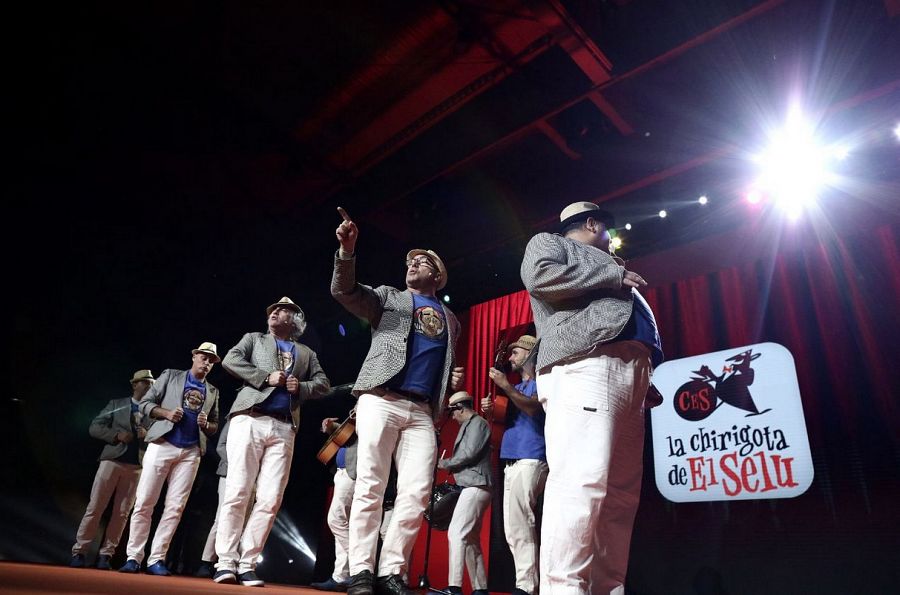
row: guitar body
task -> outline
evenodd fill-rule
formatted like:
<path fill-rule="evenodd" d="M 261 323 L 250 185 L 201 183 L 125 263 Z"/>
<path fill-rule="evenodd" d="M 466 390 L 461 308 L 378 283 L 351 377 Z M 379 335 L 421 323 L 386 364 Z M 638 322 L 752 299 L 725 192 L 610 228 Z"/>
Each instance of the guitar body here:
<path fill-rule="evenodd" d="M 355 432 L 355 415 L 351 415 L 331 434 L 317 454 L 317 459 L 323 464 L 327 465 L 336 455 L 339 449 L 348 442 Z"/>

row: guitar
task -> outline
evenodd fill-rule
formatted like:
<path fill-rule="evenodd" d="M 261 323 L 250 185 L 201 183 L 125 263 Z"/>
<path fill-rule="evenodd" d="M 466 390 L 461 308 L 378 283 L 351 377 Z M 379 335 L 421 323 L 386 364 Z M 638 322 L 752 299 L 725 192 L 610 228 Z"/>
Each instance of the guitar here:
<path fill-rule="evenodd" d="M 350 414 L 347 419 L 342 422 L 330 435 L 317 454 L 317 459 L 323 464 L 327 465 L 335 456 L 340 448 L 346 444 L 355 432 L 355 409 L 350 412 Z"/>
<path fill-rule="evenodd" d="M 506 412 L 508 401 L 505 397 L 498 401 L 497 386 L 490 380 L 489 397 L 493 405 L 489 413 L 489 423 L 493 424 L 497 417 L 501 420 L 506 420 Z M 498 370 L 503 371 L 506 364 L 506 354 L 508 346 L 506 338 L 500 340 L 495 351 L 492 367 Z"/>

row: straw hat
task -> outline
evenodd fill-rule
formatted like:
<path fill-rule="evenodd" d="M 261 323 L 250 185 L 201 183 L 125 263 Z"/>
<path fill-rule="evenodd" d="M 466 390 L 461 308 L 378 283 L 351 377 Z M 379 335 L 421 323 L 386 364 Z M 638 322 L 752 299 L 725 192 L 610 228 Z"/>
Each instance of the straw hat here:
<path fill-rule="evenodd" d="M 217 348 L 215 343 L 209 342 L 204 342 L 197 348 L 193 350 L 191 354 L 204 353 L 210 356 L 214 363 L 220 362 L 220 358 L 217 353 Z"/>
<path fill-rule="evenodd" d="M 301 308 L 288 297 L 284 296 L 279 301 L 267 307 L 266 312 L 267 316 L 271 314 L 276 308 L 283 308 L 295 311 L 302 314 Z"/>
<path fill-rule="evenodd" d="M 448 405 L 452 407 L 457 404 L 466 401 L 474 401 L 474 398 L 470 394 L 465 391 L 458 391 L 451 396 L 449 400 Z"/>
<path fill-rule="evenodd" d="M 447 282 L 448 278 L 447 270 L 441 258 L 433 250 L 419 249 L 414 249 L 409 251 L 406 257 L 407 262 L 419 255 L 424 255 L 436 265 L 437 269 L 441 276 L 441 279 L 436 289 L 440 290 L 444 288 Z"/>
<path fill-rule="evenodd" d="M 594 203 L 585 201 L 571 203 L 561 211 L 559 228 L 563 229 L 571 223 L 592 217 L 596 220 L 601 222 L 608 229 L 614 228 L 615 222 L 613 215 L 607 211 L 600 209 L 600 207 Z"/>
<path fill-rule="evenodd" d="M 531 351 L 534 347 L 537 341 L 537 339 L 533 336 L 527 334 L 520 336 L 518 340 L 508 346 L 510 350 L 516 347 L 518 347 L 528 351 Z"/>
<path fill-rule="evenodd" d="M 135 372 L 131 380 L 130 381 L 133 386 L 136 382 L 144 381 L 148 381 L 152 384 L 155 380 L 150 369 L 143 369 Z"/>

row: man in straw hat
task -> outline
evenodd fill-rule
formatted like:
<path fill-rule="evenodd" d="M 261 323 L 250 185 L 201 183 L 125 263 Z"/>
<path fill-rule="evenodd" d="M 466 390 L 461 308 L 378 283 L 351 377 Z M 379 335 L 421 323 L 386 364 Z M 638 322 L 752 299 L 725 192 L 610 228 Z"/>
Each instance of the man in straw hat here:
<path fill-rule="evenodd" d="M 351 580 L 348 590 L 349 595 L 369 595 L 376 587 L 380 593 L 410 593 L 402 578 L 422 520 L 422 514 L 431 492 L 433 469 L 437 452 L 434 423 L 443 413 L 445 393 L 462 387 L 463 369 L 455 366 L 455 346 L 460 331 L 456 316 L 434 295 L 447 284 L 447 270 L 441 258 L 432 250 L 416 249 L 406 254 L 406 290 L 383 285 L 375 288 L 357 282 L 355 272 L 358 229 L 344 209 L 338 208 L 343 220 L 335 231 L 340 247 L 335 257 L 331 292 L 348 311 L 370 322 L 372 337 L 370 349 L 353 389 L 357 401 L 358 470 L 350 521 L 349 555 Z M 396 462 L 398 477 L 397 495 L 377 569 L 374 562 L 384 493 L 393 457 Z"/>
<path fill-rule="evenodd" d="M 229 413 L 229 432 L 227 446 L 228 467 L 218 524 L 215 549 L 218 559 L 214 580 L 219 583 L 240 583 L 246 586 L 265 586 L 255 573 L 255 567 L 275 520 L 289 476 L 301 405 L 307 399 L 319 397 L 329 391 L 330 383 L 313 350 L 298 342 L 306 328 L 305 314 L 288 296 L 266 307 L 268 333 L 248 332 L 224 357 L 223 368 L 244 382 Z M 247 519 L 247 512 L 256 485 L 255 501 Z"/>
<path fill-rule="evenodd" d="M 156 530 L 147 562 L 147 573 L 166 577 L 170 573 L 165 564 L 165 557 L 190 493 L 199 465 L 201 456 L 205 453 L 207 437 L 218 430 L 218 389 L 207 381 L 208 374 L 219 359 L 214 343 L 204 342 L 192 352 L 192 367 L 188 370 L 165 370 L 140 401 L 140 409 L 142 414 L 155 420 L 148 430 L 145 440 L 149 443 L 143 459 L 143 471 L 138 485 L 135 505 L 130 524 L 130 535 L 126 550 L 128 559 L 119 572 L 134 573 L 139 572 L 150 530 L 152 514 L 164 483 L 168 483 L 165 507 Z"/>
<path fill-rule="evenodd" d="M 506 426 L 501 444 L 500 458 L 504 463 L 503 519 L 505 536 L 513 557 L 516 579 L 512 595 L 529 595 L 536 592 L 539 585 L 537 523 L 539 500 L 544 490 L 548 473 L 544 433 L 545 416 L 536 391 L 534 350 L 537 342 L 536 337 L 525 334 L 509 346 L 509 360 L 513 372 L 520 373 L 521 381 L 513 387 L 504 372 L 492 367 L 489 371 L 490 379 L 509 397 L 512 406 L 507 409 Z M 482 401 L 482 411 L 490 411 L 493 406 L 492 400 L 486 396 Z"/>
<path fill-rule="evenodd" d="M 546 487 L 541 546 L 541 592 L 556 593 L 623 593 L 632 528 L 640 493 L 644 428 L 644 411 L 651 370 L 664 359 L 653 313 L 636 289 L 647 284 L 645 280 L 609 254 L 611 216 L 591 202 L 578 202 L 565 207 L 560 216 L 560 234 L 539 233 L 528 242 L 520 273 L 530 295 L 539 342 L 537 389 L 546 413 L 545 436 L 549 474 Z"/>
<path fill-rule="evenodd" d="M 117 547 L 134 501 L 135 491 L 140 475 L 140 462 L 143 452 L 143 442 L 149 422 L 144 419 L 139 410 L 139 403 L 154 381 L 151 370 L 136 370 L 131 380 L 132 396 L 110 400 L 100 413 L 93 419 L 89 429 L 90 436 L 107 443 L 99 458 L 100 462 L 94 479 L 89 502 L 77 531 L 70 567 L 85 567 L 85 551 L 96 535 L 100 519 L 110 499 L 114 495 L 112 510 L 105 534 L 105 541 L 100 549 L 96 564 L 98 569 L 109 570 L 111 558 Z"/>
<path fill-rule="evenodd" d="M 439 460 L 439 467 L 452 473 L 456 484 L 463 487 L 455 506 L 447 534 L 449 555 L 448 572 L 448 586 L 443 591 L 462 594 L 464 566 L 468 573 L 473 588 L 472 595 L 487 595 L 487 580 L 480 540 L 482 520 L 491 500 L 490 429 L 488 422 L 474 411 L 473 397 L 465 391 L 458 391 L 449 398 L 449 408 L 453 419 L 459 426 L 451 458 Z"/>

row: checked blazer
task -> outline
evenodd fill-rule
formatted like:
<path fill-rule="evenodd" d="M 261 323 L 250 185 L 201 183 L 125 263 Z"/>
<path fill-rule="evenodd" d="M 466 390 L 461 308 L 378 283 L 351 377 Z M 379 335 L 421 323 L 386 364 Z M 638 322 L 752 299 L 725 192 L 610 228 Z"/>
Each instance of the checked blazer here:
<path fill-rule="evenodd" d="M 374 288 L 357 282 L 355 276 L 356 257 L 342 259 L 336 252 L 331 289 L 332 296 L 351 313 L 370 322 L 372 336 L 369 352 L 363 363 L 352 392 L 356 396 L 380 387 L 400 372 L 406 363 L 406 348 L 412 325 L 413 301 L 412 292 L 384 285 Z M 432 413 L 435 420 L 442 415 L 445 405 L 445 394 L 449 388 L 450 374 L 455 362 L 455 347 L 460 331 L 460 324 L 450 309 L 442 305 L 447 328 L 447 346 L 442 378 L 439 386 L 443 387 L 443 394 L 432 395 Z"/>
<path fill-rule="evenodd" d="M 123 455 L 127 449 L 127 444 L 117 440 L 116 435 L 120 432 L 132 432 L 132 416 L 131 405 L 132 399 L 130 396 L 122 398 L 110 400 L 104 408 L 92 421 L 89 428 L 89 435 L 106 443 L 98 460 L 114 460 Z M 142 415 L 141 426 L 147 429 L 152 422 L 151 418 Z M 139 444 L 139 450 L 143 451 L 145 445 Z M 133 438 L 137 441 L 137 435 Z"/>
<path fill-rule="evenodd" d="M 538 337 L 540 341 L 537 368 L 542 370 L 567 358 L 585 353 L 596 345 L 613 340 L 620 334 L 631 316 L 634 297 L 630 288 L 622 285 L 625 269 L 609 254 L 597 248 L 551 233 L 539 233 L 532 238 L 527 245 L 520 271 L 521 278 L 529 294 Z"/>

